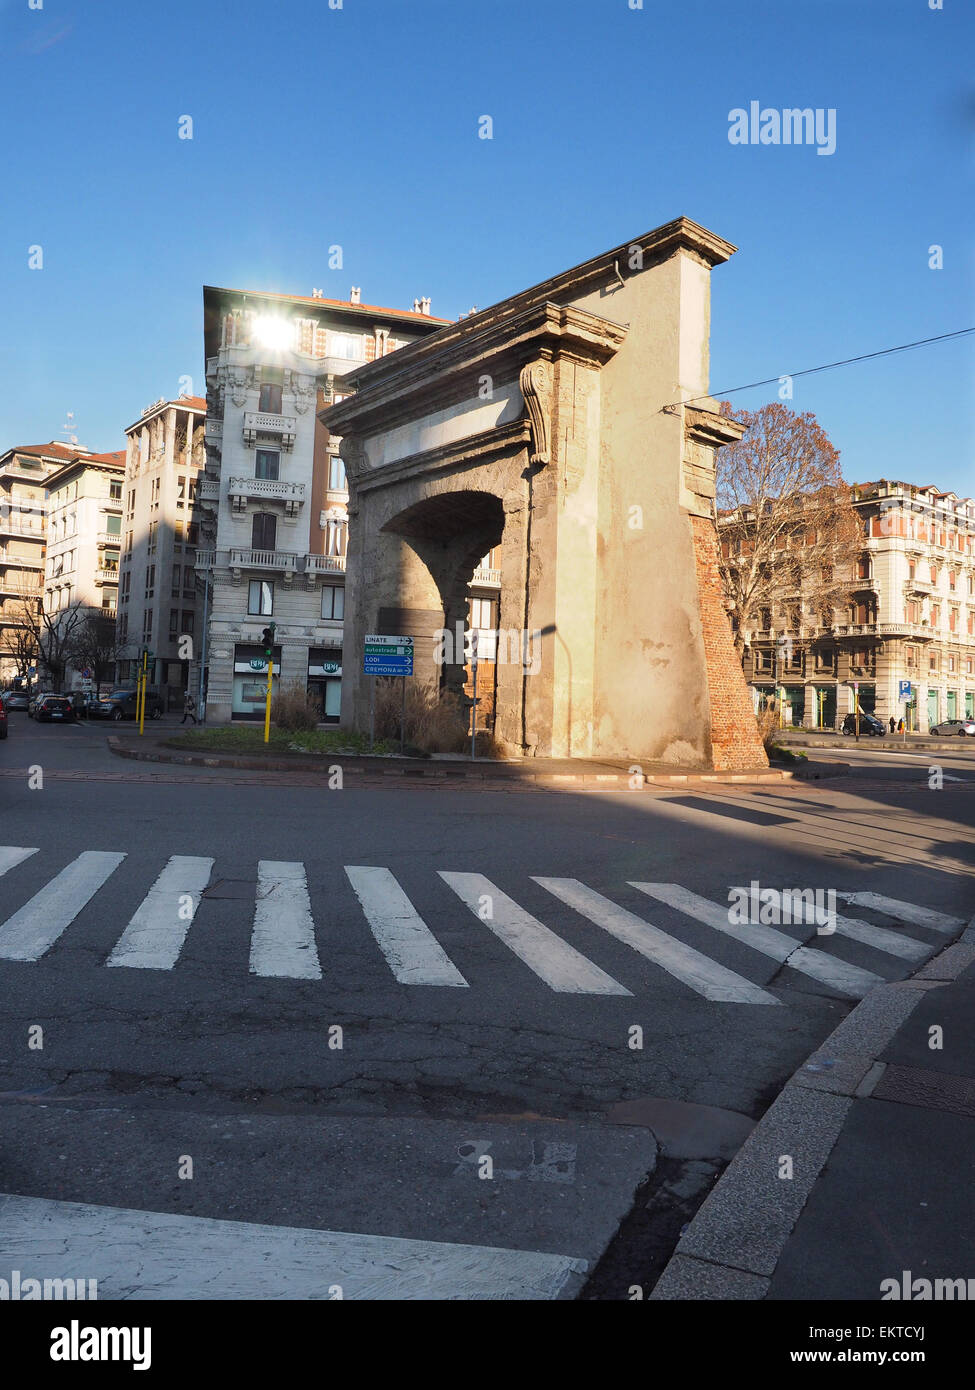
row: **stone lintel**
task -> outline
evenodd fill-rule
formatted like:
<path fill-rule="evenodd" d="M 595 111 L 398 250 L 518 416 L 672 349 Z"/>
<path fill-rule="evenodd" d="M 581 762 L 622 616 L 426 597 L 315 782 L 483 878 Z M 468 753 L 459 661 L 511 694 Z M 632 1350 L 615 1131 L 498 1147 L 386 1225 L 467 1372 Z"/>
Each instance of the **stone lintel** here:
<path fill-rule="evenodd" d="M 351 468 L 357 491 L 366 492 L 392 485 L 404 479 L 486 465 L 493 458 L 525 448 L 532 438 L 529 421 L 521 419 L 417 453 L 374 468 L 362 467 L 363 451 L 354 445 L 345 449 L 347 437 L 343 439 L 343 455 Z"/>
<path fill-rule="evenodd" d="M 562 358 L 600 367 L 615 354 L 626 338 L 628 327 L 579 308 L 545 301 L 528 307 L 515 314 L 500 314 L 479 324 L 480 314 L 467 322 L 468 328 L 446 340 L 441 332 L 344 376 L 343 386 L 356 392 L 345 401 L 320 411 L 318 418 L 332 435 L 384 433 L 402 423 L 475 396 L 480 375 L 491 375 L 496 384 L 517 378 L 523 367 L 536 360 Z"/>

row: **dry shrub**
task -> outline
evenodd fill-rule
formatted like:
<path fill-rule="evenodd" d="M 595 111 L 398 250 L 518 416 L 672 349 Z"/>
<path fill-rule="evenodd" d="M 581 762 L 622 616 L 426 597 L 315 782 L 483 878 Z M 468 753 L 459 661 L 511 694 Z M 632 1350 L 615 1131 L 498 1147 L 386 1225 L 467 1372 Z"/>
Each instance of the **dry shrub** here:
<path fill-rule="evenodd" d="M 271 718 L 276 727 L 293 732 L 315 730 L 320 718 L 320 708 L 318 702 L 313 700 L 300 680 L 295 680 L 288 685 L 279 689 L 272 699 Z"/>
<path fill-rule="evenodd" d="M 767 755 L 781 739 L 782 730 L 779 725 L 779 712 L 775 707 L 761 709 L 757 714 L 758 729 Z"/>
<path fill-rule="evenodd" d="M 429 753 L 462 752 L 469 744 L 469 718 L 460 699 L 449 693 L 442 693 L 431 685 L 406 679 L 405 744 Z M 375 731 L 377 739 L 399 740 L 403 697 L 402 681 L 391 678 L 376 678 L 375 697 Z"/>

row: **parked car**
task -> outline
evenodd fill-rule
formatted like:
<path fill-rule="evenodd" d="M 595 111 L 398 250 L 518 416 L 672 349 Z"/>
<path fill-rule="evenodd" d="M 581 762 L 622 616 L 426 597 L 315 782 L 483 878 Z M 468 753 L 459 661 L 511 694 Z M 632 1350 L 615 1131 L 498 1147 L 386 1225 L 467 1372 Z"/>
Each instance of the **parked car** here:
<path fill-rule="evenodd" d="M 36 717 L 36 713 L 39 703 L 57 692 L 45 691 L 41 691 L 33 694 L 30 698 L 28 706 L 28 716 L 32 718 Z"/>
<path fill-rule="evenodd" d="M 117 721 L 136 718 L 138 710 L 137 692 L 132 690 L 117 690 L 100 700 L 90 711 L 90 716 Z M 145 713 L 147 718 L 156 719 L 160 718 L 164 709 L 163 702 L 160 696 L 154 692 L 147 691 Z"/>
<path fill-rule="evenodd" d="M 967 718 L 944 721 L 932 727 L 929 732 L 936 736 L 968 735 L 975 736 L 975 719 Z"/>
<path fill-rule="evenodd" d="M 887 725 L 872 715 L 861 711 L 859 715 L 859 731 L 862 736 L 885 736 L 888 732 Z M 842 733 L 850 735 L 857 733 L 857 714 L 850 713 L 845 716 L 842 726 Z"/>
<path fill-rule="evenodd" d="M 30 698 L 26 692 L 19 690 L 10 690 L 3 692 L 0 696 L 0 701 L 7 711 L 16 710 L 27 710 L 30 702 Z"/>
<path fill-rule="evenodd" d="M 4 702 L 0 700 L 0 739 L 6 739 L 8 735 L 8 721 L 6 708 Z"/>
<path fill-rule="evenodd" d="M 35 704 L 33 716 L 37 722 L 74 722 L 76 718 L 74 706 L 70 697 L 65 695 L 46 695 Z"/>

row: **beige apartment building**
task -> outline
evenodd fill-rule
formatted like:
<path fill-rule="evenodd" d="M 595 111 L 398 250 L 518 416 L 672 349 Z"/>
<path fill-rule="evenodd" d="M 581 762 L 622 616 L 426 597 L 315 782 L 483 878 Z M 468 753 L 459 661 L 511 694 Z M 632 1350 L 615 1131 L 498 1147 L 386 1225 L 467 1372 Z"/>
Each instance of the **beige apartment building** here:
<path fill-rule="evenodd" d="M 745 634 L 744 668 L 756 706 L 776 700 L 785 724 L 835 728 L 855 706 L 884 720 L 905 718 L 909 730 L 923 733 L 939 722 L 975 715 L 975 501 L 930 486 L 883 479 L 853 487 L 853 504 L 863 524 L 859 551 L 851 558 L 849 606 L 827 627 L 801 603 L 790 613 L 766 614 L 764 626 L 752 626 Z"/>
<path fill-rule="evenodd" d="M 173 400 L 162 398 L 151 405 L 126 430 L 126 441 L 119 594 L 118 636 L 120 648 L 117 679 L 124 684 L 134 681 L 140 653 L 144 647 L 154 655 L 149 681 L 170 708 L 180 708 L 186 689 L 196 691 L 199 675 L 199 645 L 201 638 L 201 595 L 196 582 L 196 561 L 200 513 L 197 498 L 198 479 L 204 467 L 204 429 L 207 404 L 201 397 L 183 396 Z"/>
<path fill-rule="evenodd" d="M 50 441 L 46 444 L 14 447 L 0 456 L 0 682 L 4 683 L 17 676 L 25 676 L 35 657 L 32 640 L 22 621 L 24 600 L 40 604 L 43 597 L 47 522 L 47 482 L 49 477 L 77 454 L 77 448 Z"/>
<path fill-rule="evenodd" d="M 115 620 L 118 594 L 124 451 L 92 455 L 75 451 L 75 455 L 47 478 L 47 526 L 43 600 L 45 612 L 53 615 L 76 604 Z M 79 687 L 82 680 L 81 671 L 69 668 L 68 688 Z"/>

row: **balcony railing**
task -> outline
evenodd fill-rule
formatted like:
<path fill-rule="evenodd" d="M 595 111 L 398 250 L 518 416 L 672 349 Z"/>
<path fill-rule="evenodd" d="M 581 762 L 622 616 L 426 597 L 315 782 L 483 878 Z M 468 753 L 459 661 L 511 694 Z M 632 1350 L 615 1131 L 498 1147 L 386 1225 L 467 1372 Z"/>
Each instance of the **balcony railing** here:
<path fill-rule="evenodd" d="M 43 570 L 45 566 L 45 560 L 43 556 L 38 557 L 28 556 L 11 552 L 0 548 L 0 565 L 4 565 Z"/>
<path fill-rule="evenodd" d="M 214 442 L 222 440 L 224 423 L 222 419 L 212 419 L 208 418 L 205 422 L 204 433 L 205 442 Z"/>
<path fill-rule="evenodd" d="M 96 537 L 97 545 L 102 546 L 120 546 L 122 541 L 122 536 L 118 533 L 112 533 L 107 532 L 99 532 Z"/>
<path fill-rule="evenodd" d="M 315 573 L 344 573 L 346 569 L 346 555 L 330 555 L 310 554 L 305 557 L 305 571 Z"/>
<path fill-rule="evenodd" d="M 245 509 L 248 498 L 255 498 L 263 501 L 280 502 L 284 503 L 287 517 L 296 517 L 305 499 L 305 484 L 272 479 L 253 477 L 233 477 L 229 479 L 228 492 L 233 508 L 239 512 Z"/>
<path fill-rule="evenodd" d="M 95 571 L 95 581 L 96 585 L 113 584 L 118 584 L 119 580 L 119 568 L 101 567 Z"/>
<path fill-rule="evenodd" d="M 43 527 L 25 525 L 15 516 L 0 517 L 0 533 L 31 538 L 42 542 L 46 541 L 46 531 Z"/>
<path fill-rule="evenodd" d="M 254 549 L 240 549 L 232 548 L 227 552 L 228 558 L 227 563 L 232 568 L 243 568 L 295 572 L 301 567 L 299 563 L 305 559 L 303 554 L 276 550 Z"/>
<path fill-rule="evenodd" d="M 501 579 L 501 572 L 500 568 L 491 568 L 479 566 L 474 571 L 472 582 L 477 584 L 497 586 L 500 587 Z"/>
<path fill-rule="evenodd" d="M 249 446 L 255 444 L 259 435 L 270 436 L 278 439 L 283 449 L 289 451 L 294 447 L 297 418 L 270 413 L 252 412 L 244 412 L 243 433 L 245 441 Z"/>

